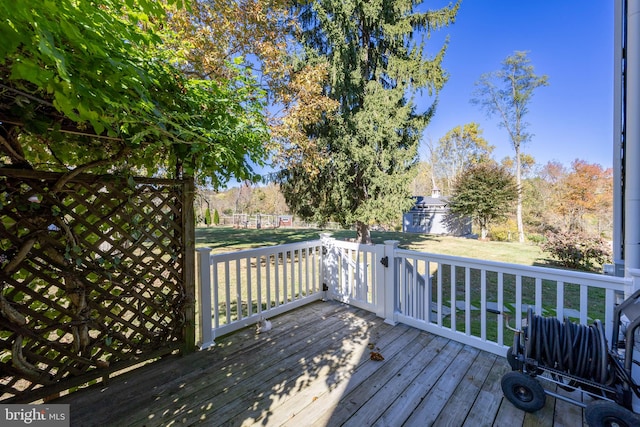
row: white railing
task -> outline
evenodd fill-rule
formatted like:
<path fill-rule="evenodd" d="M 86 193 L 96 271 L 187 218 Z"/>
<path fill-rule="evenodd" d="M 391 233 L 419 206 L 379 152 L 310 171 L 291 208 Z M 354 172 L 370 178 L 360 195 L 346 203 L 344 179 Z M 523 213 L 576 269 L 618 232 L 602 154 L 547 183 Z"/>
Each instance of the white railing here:
<path fill-rule="evenodd" d="M 632 284 L 630 279 L 550 268 L 519 265 L 395 249 L 396 278 L 396 307 L 393 320 L 453 339 L 503 356 L 511 342 L 512 334 L 505 325 L 505 320 L 510 319 L 510 326 L 520 330 L 528 308 L 532 308 L 535 314 L 561 319 L 565 317 L 582 324 L 588 324 L 597 318 L 603 321 L 608 335 L 612 330 L 614 306 L 622 300 Z"/>
<path fill-rule="evenodd" d="M 324 297 L 322 282 L 322 243 L 318 240 L 219 254 L 211 254 L 211 248 L 198 248 L 199 272 L 199 289 L 198 306 L 200 323 L 201 349 L 212 345 L 216 337 L 256 323 L 261 319 L 271 317 Z"/>
<path fill-rule="evenodd" d="M 392 324 L 400 322 L 501 355 L 505 354 L 513 335 L 506 325 L 520 329 L 529 306 L 539 315 L 565 317 L 585 325 L 598 318 L 604 322 L 607 334 L 611 334 L 614 305 L 631 293 L 640 281 L 604 275 L 503 263 L 398 249 L 396 241 L 388 241 L 381 245 L 364 245 L 336 240 L 325 234 L 320 240 L 216 255 L 211 255 L 208 248 L 199 249 L 200 269 L 200 321 L 203 346 L 211 345 L 216 337 L 315 300 L 329 298 L 372 311 Z"/>

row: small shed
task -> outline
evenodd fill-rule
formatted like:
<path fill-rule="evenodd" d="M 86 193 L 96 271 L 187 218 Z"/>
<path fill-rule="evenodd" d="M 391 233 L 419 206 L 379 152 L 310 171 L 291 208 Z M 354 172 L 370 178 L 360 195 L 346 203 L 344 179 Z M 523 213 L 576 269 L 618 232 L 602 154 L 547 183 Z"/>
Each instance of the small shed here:
<path fill-rule="evenodd" d="M 447 197 L 442 197 L 438 188 L 433 188 L 431 197 L 423 196 L 414 196 L 415 203 L 411 210 L 407 212 L 403 215 L 403 232 L 434 234 L 462 236 L 471 234 L 471 218 L 467 217 L 461 218 L 454 215 L 450 212 L 449 205 L 449 201 Z"/>

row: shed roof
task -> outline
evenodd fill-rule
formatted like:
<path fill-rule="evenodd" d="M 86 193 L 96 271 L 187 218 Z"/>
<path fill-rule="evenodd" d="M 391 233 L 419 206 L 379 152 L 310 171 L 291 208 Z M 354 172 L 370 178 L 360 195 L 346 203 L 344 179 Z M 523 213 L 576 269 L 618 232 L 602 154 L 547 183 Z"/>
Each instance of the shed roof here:
<path fill-rule="evenodd" d="M 428 196 L 414 196 L 415 202 L 414 210 L 416 208 L 421 209 L 425 209 L 431 207 L 443 207 L 449 205 L 449 199 L 446 197 L 440 197 L 436 198 Z"/>

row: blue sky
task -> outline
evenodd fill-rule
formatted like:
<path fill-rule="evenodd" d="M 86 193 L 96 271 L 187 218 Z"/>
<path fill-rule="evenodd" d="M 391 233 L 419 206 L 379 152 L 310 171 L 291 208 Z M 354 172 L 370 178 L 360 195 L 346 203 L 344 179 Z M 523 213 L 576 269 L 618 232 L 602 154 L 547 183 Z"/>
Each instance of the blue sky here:
<path fill-rule="evenodd" d="M 550 86 L 538 88 L 532 100 L 526 120 L 533 138 L 524 148 L 523 152 L 533 155 L 538 164 L 557 161 L 568 166 L 577 158 L 606 167 L 612 166 L 613 90 L 613 0 L 464 0 L 454 25 L 435 32 L 427 43 L 426 52 L 433 54 L 448 34 L 450 43 L 443 64 L 449 75 L 449 80 L 440 94 L 435 115 L 424 133 L 423 142 L 430 138 L 435 143 L 453 127 L 474 121 L 479 123 L 488 142 L 495 146 L 494 157 L 498 160 L 513 153 L 505 129 L 499 128 L 497 119 L 489 119 L 479 108 L 470 103 L 475 83 L 482 73 L 500 70 L 502 60 L 515 51 L 527 51 L 537 74 L 548 74 Z M 422 111 L 429 104 L 418 101 Z M 421 152 L 425 157 L 428 150 L 423 146 Z M 427 1 L 427 7 L 436 7 Z"/>

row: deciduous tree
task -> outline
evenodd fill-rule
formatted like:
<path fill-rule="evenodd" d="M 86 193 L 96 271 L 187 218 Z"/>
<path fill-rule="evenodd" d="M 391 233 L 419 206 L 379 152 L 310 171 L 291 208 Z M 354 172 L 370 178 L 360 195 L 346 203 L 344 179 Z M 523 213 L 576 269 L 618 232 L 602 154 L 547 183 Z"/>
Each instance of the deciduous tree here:
<path fill-rule="evenodd" d="M 179 175 L 184 174 L 210 179 L 218 186 L 233 176 L 248 180 L 255 177 L 250 163 L 260 163 L 265 155 L 264 145 L 267 135 L 262 115 L 263 101 L 246 89 L 252 86 L 251 76 L 241 72 L 227 81 L 187 77 L 176 65 L 181 60 L 175 49 L 166 48 L 163 29 L 168 11 L 175 12 L 183 1 L 145 2 L 106 0 L 101 2 L 62 0 L 42 3 L 36 12 L 31 2 L 1 2 L 0 9 L 4 22 L 0 28 L 0 75 L 2 79 L 0 113 L 1 124 L 0 146 L 6 162 L 16 167 L 79 171 L 133 170 L 137 173 Z"/>
<path fill-rule="evenodd" d="M 500 126 L 506 129 L 511 143 L 514 150 L 515 166 L 516 171 L 515 176 L 519 191 L 516 214 L 519 238 L 520 242 L 524 242 L 524 233 L 522 215 L 521 167 L 522 163 L 521 152 L 522 145 L 531 140 L 532 135 L 527 132 L 528 123 L 523 120 L 529 110 L 529 106 L 535 90 L 540 87 L 548 85 L 548 77 L 544 75 L 540 76 L 536 75 L 526 52 L 518 51 L 508 57 L 502 62 L 502 67 L 499 71 L 483 74 L 476 83 L 477 89 L 471 102 L 476 104 L 486 111 L 489 116 L 498 116 Z"/>
<path fill-rule="evenodd" d="M 453 22 L 459 4 L 435 10 L 416 11 L 422 1 L 315 0 L 297 2 L 296 11 L 302 19 L 302 40 L 306 48 L 307 64 L 327 63 L 329 79 L 324 89 L 327 96 L 338 103 L 336 115 L 320 115 L 313 126 L 304 126 L 304 132 L 317 154 L 308 160 L 304 156 L 287 165 L 279 176 L 283 192 L 291 209 L 301 217 L 322 223 L 331 219 L 346 225 L 356 224 L 358 242 L 370 242 L 369 224 L 394 222 L 401 211 L 413 205 L 407 188 L 414 174 L 419 139 L 434 110 L 434 105 L 421 112 L 417 111 L 413 96 L 420 89 L 435 95 L 447 79 L 441 63 L 447 46 L 440 47 L 432 58 L 425 54 L 425 44 L 430 33 Z"/>
<path fill-rule="evenodd" d="M 434 148 L 433 165 L 436 174 L 447 186 L 441 189 L 448 195 L 457 176 L 464 170 L 469 167 L 484 161 L 488 161 L 494 148 L 482 136 L 482 131 L 478 123 L 472 122 L 461 126 L 457 126 L 451 130 L 439 140 L 438 145 Z"/>
<path fill-rule="evenodd" d="M 518 188 L 513 176 L 509 173 L 507 169 L 493 162 L 484 162 L 470 167 L 460 174 L 454 184 L 450 205 L 451 212 L 460 216 L 470 215 L 481 229 L 481 236 L 484 240 L 487 236 L 489 224 L 493 221 L 507 216 L 511 210 L 513 202 L 517 200 Z"/>
<path fill-rule="evenodd" d="M 562 181 L 559 190 L 561 195 L 558 208 L 560 213 L 565 217 L 567 230 L 585 231 L 585 215 L 606 211 L 612 207 L 612 192 L 613 178 L 611 169 L 604 169 L 598 164 L 593 164 L 577 159 L 572 164 L 572 169 Z"/>
<path fill-rule="evenodd" d="M 296 163 L 303 157 L 309 166 L 324 160 L 324 153 L 317 150 L 314 140 L 308 138 L 303 129 L 336 109 L 337 103 L 322 92 L 327 76 L 327 66 L 326 61 L 304 62 L 299 59 L 301 48 L 295 36 L 299 29 L 298 20 L 291 13 L 291 0 L 192 0 L 193 8 L 172 15 L 168 35 L 172 41 L 172 46 L 181 53 L 182 67 L 189 74 L 218 81 L 236 80 L 244 74 L 255 76 L 255 83 L 241 88 L 259 98 L 266 92 L 269 106 L 263 112 L 266 116 L 270 127 L 271 137 L 269 147 L 275 167 L 287 167 L 291 162 Z"/>

